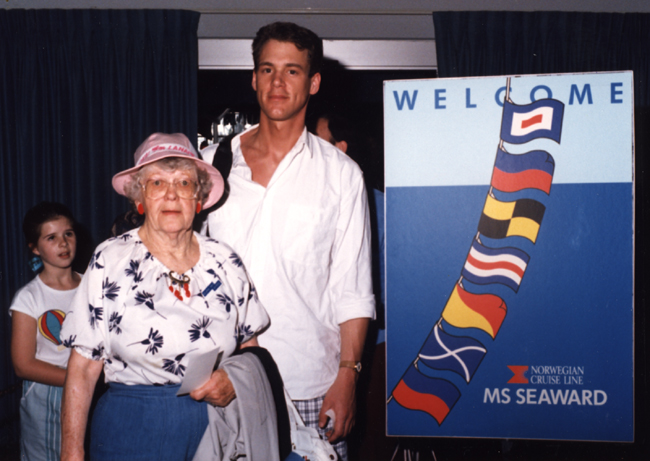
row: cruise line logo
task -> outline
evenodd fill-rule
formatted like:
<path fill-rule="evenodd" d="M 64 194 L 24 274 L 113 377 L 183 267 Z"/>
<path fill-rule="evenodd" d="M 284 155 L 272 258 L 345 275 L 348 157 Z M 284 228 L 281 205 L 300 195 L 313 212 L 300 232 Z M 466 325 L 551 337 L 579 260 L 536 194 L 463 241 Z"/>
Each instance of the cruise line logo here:
<path fill-rule="evenodd" d="M 513 375 L 508 382 L 508 384 L 528 384 L 529 382 L 525 375 L 529 368 L 528 366 L 518 366 L 508 365 L 508 367 L 513 373 Z"/>
<path fill-rule="evenodd" d="M 559 365 L 533 365 L 529 366 L 507 365 L 508 369 L 512 372 L 512 377 L 507 381 L 507 385 L 526 385 L 524 386 L 510 386 L 499 388 L 485 388 L 483 394 L 483 403 L 490 405 L 518 405 L 581 406 L 604 406 L 608 400 L 608 392 L 604 389 L 593 389 L 586 385 L 590 383 L 586 378 L 584 366 Z"/>

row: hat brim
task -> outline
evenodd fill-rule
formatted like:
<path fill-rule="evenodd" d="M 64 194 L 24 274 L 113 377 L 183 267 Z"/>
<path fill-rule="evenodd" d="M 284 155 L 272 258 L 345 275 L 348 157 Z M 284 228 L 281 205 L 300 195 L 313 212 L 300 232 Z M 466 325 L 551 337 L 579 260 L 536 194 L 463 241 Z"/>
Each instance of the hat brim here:
<path fill-rule="evenodd" d="M 190 160 L 196 163 L 197 168 L 205 170 L 208 174 L 212 183 L 212 187 L 210 193 L 202 205 L 204 209 L 210 208 L 222 197 L 224 190 L 224 181 L 222 175 L 215 167 L 201 159 L 195 158 L 188 155 L 183 155 L 178 152 L 170 151 L 162 151 L 149 156 L 146 161 L 141 164 L 116 174 L 112 179 L 112 185 L 116 192 L 121 195 L 126 196 L 125 189 L 126 184 L 131 180 L 131 175 L 147 165 L 165 158 L 176 157 Z"/>

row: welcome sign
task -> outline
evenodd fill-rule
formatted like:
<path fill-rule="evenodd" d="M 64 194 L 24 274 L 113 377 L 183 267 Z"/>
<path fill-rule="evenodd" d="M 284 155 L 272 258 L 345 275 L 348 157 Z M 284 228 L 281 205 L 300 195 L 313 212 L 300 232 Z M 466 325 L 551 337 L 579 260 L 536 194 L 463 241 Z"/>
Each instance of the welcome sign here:
<path fill-rule="evenodd" d="M 384 82 L 386 185 L 387 341 L 387 426 L 388 435 L 622 441 L 633 441 L 633 89 L 632 72 L 420 80 Z"/>

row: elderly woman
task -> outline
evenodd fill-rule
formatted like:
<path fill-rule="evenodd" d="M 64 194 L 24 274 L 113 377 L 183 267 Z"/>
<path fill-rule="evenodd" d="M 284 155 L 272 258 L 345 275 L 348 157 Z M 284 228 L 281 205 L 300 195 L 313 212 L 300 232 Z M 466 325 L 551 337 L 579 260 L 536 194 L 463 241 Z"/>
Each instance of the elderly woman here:
<path fill-rule="evenodd" d="M 236 396 L 225 371 L 217 370 L 206 384 L 186 396 L 175 397 L 187 365 L 196 356 L 219 347 L 226 358 L 237 349 L 257 344 L 256 335 L 269 324 L 268 317 L 238 256 L 228 246 L 193 232 L 192 225 L 197 212 L 216 203 L 223 193 L 224 183 L 219 171 L 200 159 L 185 135 L 156 133 L 150 136 L 135 152 L 135 167 L 113 176 L 113 186 L 117 192 L 128 197 L 145 219 L 141 227 L 106 241 L 97 247 L 62 329 L 61 338 L 72 350 L 64 388 L 62 418 L 62 460 L 84 460 L 84 437 L 93 390 L 103 367 L 109 389 L 99 401 L 92 420 L 90 455 L 93 460 L 191 460 L 207 425 L 207 403 L 224 407 Z"/>

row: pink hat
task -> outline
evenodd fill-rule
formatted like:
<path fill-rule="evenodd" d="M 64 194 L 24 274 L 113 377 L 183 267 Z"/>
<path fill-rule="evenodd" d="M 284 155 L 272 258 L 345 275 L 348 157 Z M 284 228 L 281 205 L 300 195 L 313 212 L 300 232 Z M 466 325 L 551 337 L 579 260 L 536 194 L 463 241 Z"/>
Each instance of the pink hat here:
<path fill-rule="evenodd" d="M 113 187 L 120 195 L 126 195 L 124 188 L 131 176 L 143 166 L 164 158 L 173 157 L 186 158 L 195 162 L 199 168 L 206 170 L 212 182 L 212 188 L 203 206 L 206 209 L 215 204 L 222 196 L 224 189 L 224 181 L 219 171 L 210 164 L 200 159 L 196 151 L 187 137 L 181 133 L 170 134 L 160 133 L 153 133 L 138 148 L 134 155 L 135 166 L 115 175 L 112 180 Z"/>

